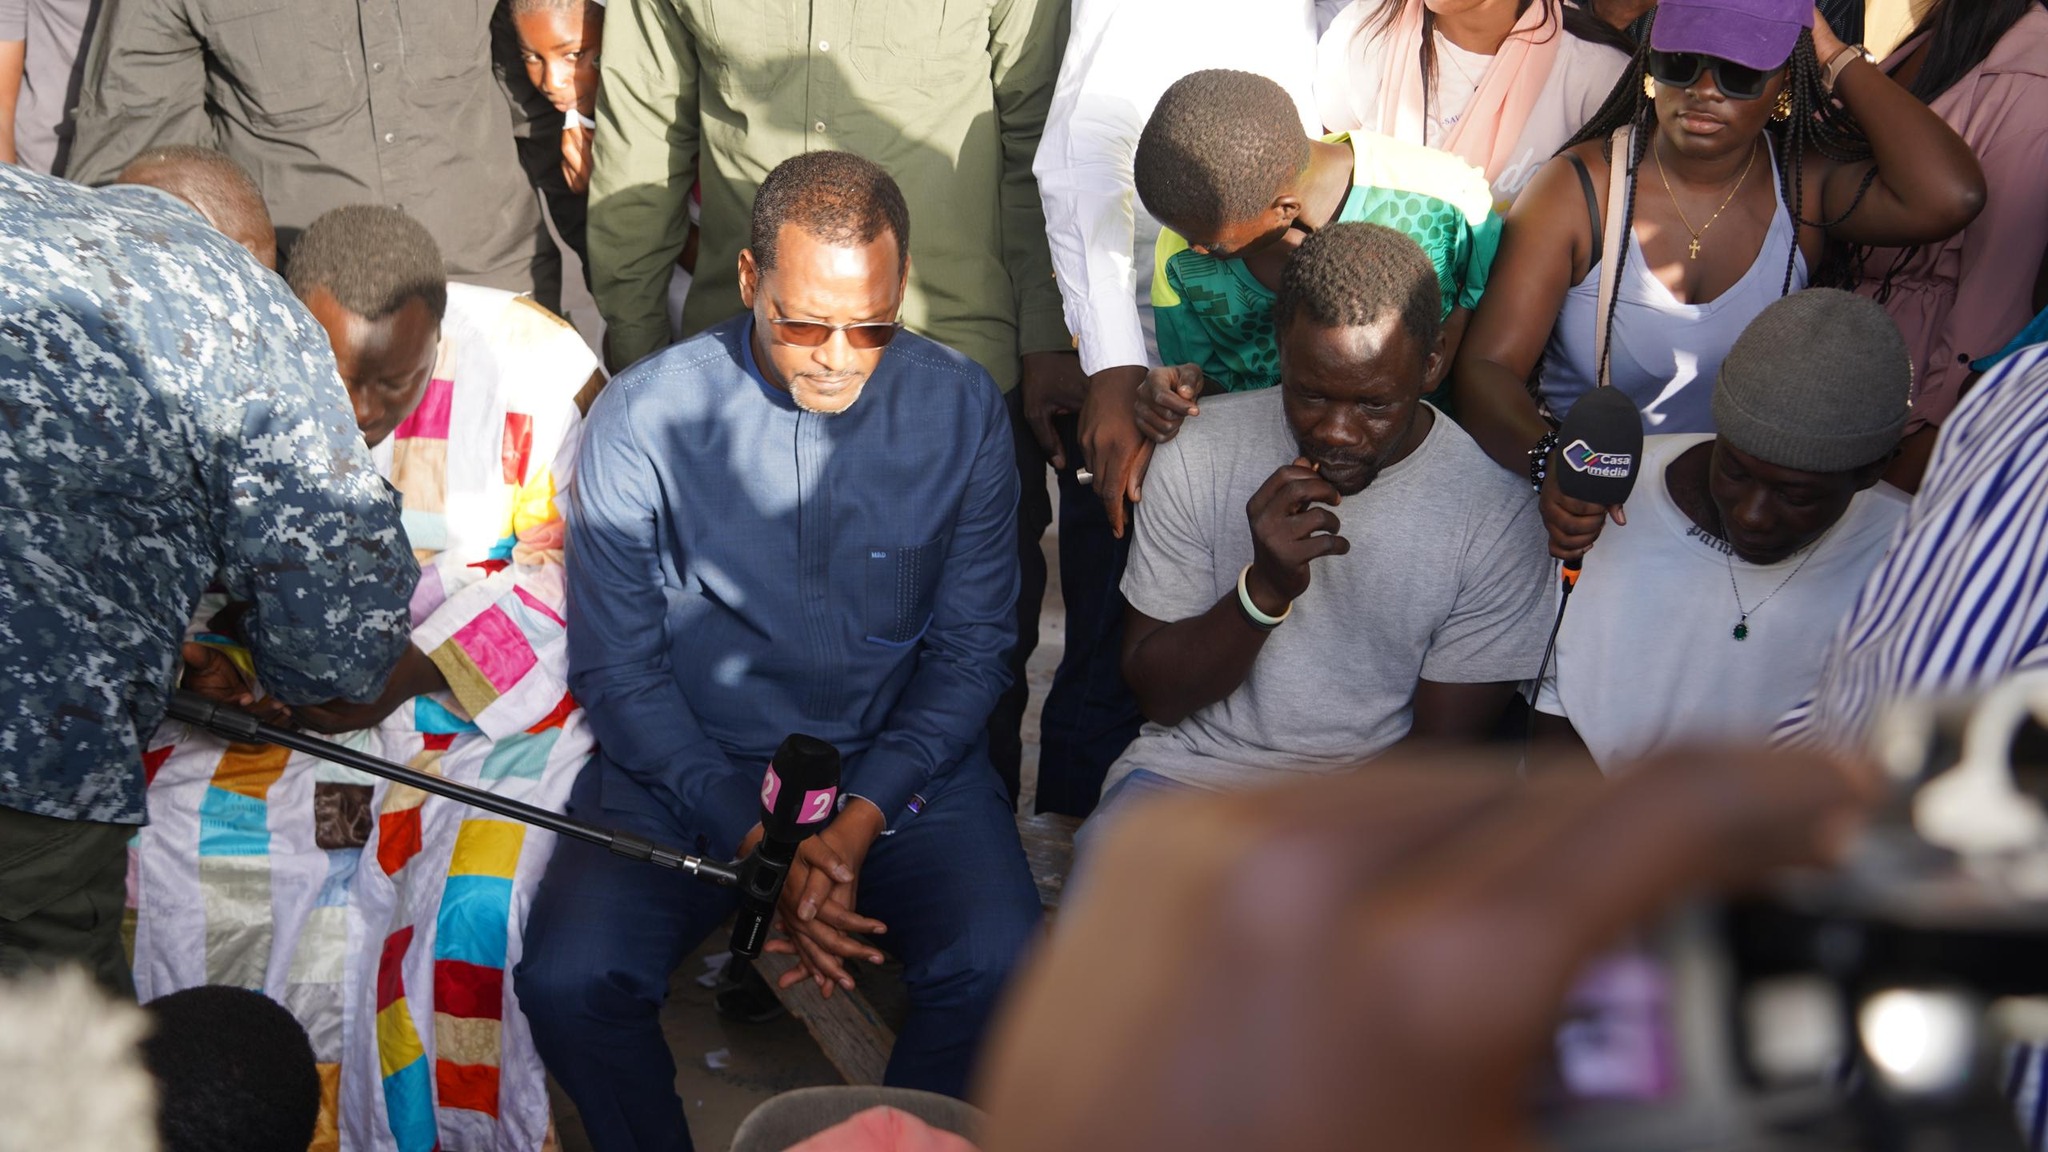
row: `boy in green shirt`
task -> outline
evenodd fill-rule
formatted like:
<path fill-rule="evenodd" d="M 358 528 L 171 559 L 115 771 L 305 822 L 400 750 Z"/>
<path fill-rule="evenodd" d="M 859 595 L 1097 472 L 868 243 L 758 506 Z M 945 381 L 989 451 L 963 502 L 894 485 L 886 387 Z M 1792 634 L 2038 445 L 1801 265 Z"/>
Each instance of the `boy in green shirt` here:
<path fill-rule="evenodd" d="M 1165 92 L 1141 135 L 1134 161 L 1136 190 L 1148 210 L 1164 224 L 1156 249 L 1152 296 L 1161 358 L 1185 384 L 1169 390 L 1147 386 L 1140 395 L 1141 425 L 1190 414 L 1200 392 L 1251 391 L 1278 383 L 1279 367 L 1272 312 L 1280 271 L 1304 236 L 1332 222 L 1369 222 L 1389 227 L 1414 239 L 1435 264 L 1443 299 L 1446 367 L 1486 281 L 1502 228 L 1484 173 L 1451 154 L 1367 132 L 1338 133 L 1314 141 L 1301 135 L 1299 113 L 1282 87 L 1263 76 L 1228 70 L 1207 70 L 1185 76 Z M 1147 402 L 1162 410 L 1146 419 Z"/>

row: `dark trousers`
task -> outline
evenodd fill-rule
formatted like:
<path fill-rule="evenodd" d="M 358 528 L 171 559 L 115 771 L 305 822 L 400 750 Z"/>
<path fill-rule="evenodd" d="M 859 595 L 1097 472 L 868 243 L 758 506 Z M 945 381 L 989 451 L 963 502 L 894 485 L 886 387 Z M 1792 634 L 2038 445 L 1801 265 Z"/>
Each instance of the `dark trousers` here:
<path fill-rule="evenodd" d="M 1073 416 L 1055 420 L 1070 468 L 1057 474 L 1060 572 L 1066 619 L 1064 652 L 1042 710 L 1036 810 L 1085 817 L 1096 804 L 1106 772 L 1136 734 L 1143 720 L 1120 671 L 1125 602 L 1120 589 L 1130 538 L 1113 538 L 1098 496 L 1074 478 L 1074 469 L 1082 459 Z M 1038 641 L 1040 611 L 1048 575 L 1040 542 L 1055 513 L 1045 482 L 1048 460 L 1022 417 L 1021 390 L 1013 389 L 1008 398 L 1021 487 L 1018 550 L 1022 578 L 1018 604 L 1019 642 L 1009 661 L 1014 680 L 992 715 L 989 728 L 990 756 L 1014 800 L 1021 788 L 1021 724 L 1029 701 L 1025 667 Z"/>
<path fill-rule="evenodd" d="M 0 977 L 71 962 L 85 967 L 108 992 L 133 999 L 134 988 L 121 934 L 126 899 L 127 845 L 137 830 L 135 826 L 55 819 L 0 806 Z"/>
<path fill-rule="evenodd" d="M 548 1069 L 574 1102 L 599 1152 L 681 1152 L 692 1147 L 674 1080 L 677 1071 L 657 1020 L 672 972 L 735 908 L 732 892 L 566 839 L 558 844 L 529 916 L 514 986 L 537 1048 Z M 923 811 L 874 844 L 860 872 L 859 911 L 889 928 L 875 943 L 902 959 L 910 1009 L 885 1073 L 886 1084 L 962 1096 L 975 1053 L 999 991 L 1041 921 L 1039 900 L 1001 786 L 983 759 L 964 762 Z M 692 846 L 700 829 L 677 827 L 646 794 L 592 763 L 572 791 L 570 812 L 671 845 Z"/>

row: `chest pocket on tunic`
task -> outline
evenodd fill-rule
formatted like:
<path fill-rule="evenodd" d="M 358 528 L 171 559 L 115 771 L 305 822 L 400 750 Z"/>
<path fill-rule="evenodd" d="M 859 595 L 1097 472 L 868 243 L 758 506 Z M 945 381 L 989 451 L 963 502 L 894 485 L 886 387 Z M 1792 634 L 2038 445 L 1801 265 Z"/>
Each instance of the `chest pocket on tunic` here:
<path fill-rule="evenodd" d="M 253 119 L 274 127 L 296 127 L 322 122 L 358 104 L 360 41 L 353 3 L 337 5 L 323 1 L 294 3 L 287 0 L 204 0 L 201 11 L 205 24 L 203 35 L 225 81 L 209 81 L 209 88 L 224 87 L 240 93 Z"/>
<path fill-rule="evenodd" d="M 907 647 L 921 640 L 931 622 L 938 580 L 943 567 L 944 539 L 913 546 L 875 545 L 865 551 L 864 640 L 890 647 Z"/>
<path fill-rule="evenodd" d="M 859 0 L 855 14 L 852 60 L 868 83 L 885 86 L 926 87 L 953 84 L 976 72 L 988 78 L 988 0 Z"/>

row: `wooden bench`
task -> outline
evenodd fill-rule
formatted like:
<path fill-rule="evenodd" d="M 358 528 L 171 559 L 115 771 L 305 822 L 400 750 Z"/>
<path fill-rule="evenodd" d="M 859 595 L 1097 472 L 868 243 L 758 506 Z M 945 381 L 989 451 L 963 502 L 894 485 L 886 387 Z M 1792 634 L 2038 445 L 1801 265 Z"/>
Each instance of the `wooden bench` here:
<path fill-rule="evenodd" d="M 837 990 L 829 999 L 822 996 L 814 982 L 806 980 L 776 992 L 783 1007 L 804 1024 L 825 1055 L 849 1085 L 880 1085 L 895 1039 L 894 1031 L 860 991 Z M 1017 815 L 1017 828 L 1043 905 L 1049 913 L 1057 909 L 1073 855 L 1073 836 L 1080 820 L 1056 814 Z M 766 953 L 753 962 L 757 971 L 775 988 L 781 976 L 796 966 L 795 957 Z"/>

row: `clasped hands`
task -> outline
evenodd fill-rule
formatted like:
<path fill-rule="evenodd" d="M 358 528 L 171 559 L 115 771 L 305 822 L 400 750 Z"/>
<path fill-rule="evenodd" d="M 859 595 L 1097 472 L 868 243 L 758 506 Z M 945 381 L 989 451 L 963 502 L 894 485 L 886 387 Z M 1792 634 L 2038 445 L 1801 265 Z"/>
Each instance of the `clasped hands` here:
<path fill-rule="evenodd" d="M 883 922 L 858 914 L 856 910 L 860 869 L 869 850 L 886 826 L 882 811 L 864 798 L 853 797 L 823 830 L 801 842 L 778 900 L 778 921 L 785 935 L 768 940 L 766 951 L 795 957 L 798 965 L 780 978 L 779 986 L 786 989 L 807 978 L 817 981 L 822 996 L 829 998 L 836 987 L 851 991 L 855 985 L 843 962 L 855 958 L 879 965 L 883 954 L 858 935 L 883 935 L 887 929 Z M 740 857 L 746 858 L 760 842 L 765 831 L 758 823 L 741 842 Z"/>

